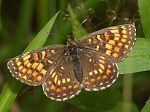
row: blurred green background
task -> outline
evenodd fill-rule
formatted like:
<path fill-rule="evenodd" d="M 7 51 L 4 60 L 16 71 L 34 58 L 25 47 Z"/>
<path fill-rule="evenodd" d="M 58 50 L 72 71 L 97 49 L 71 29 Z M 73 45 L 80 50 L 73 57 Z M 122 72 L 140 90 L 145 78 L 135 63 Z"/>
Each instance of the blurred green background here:
<path fill-rule="evenodd" d="M 150 112 L 150 101 L 145 105 L 150 95 L 150 48 L 150 34 L 150 0 L 82 0 L 0 0 L 0 94 L 0 112 L 8 111 L 11 112 L 67 112 L 133 112 Z M 14 78 L 11 75 L 7 68 L 6 64 L 11 58 L 21 54 L 28 45 L 36 35 L 44 26 L 59 10 L 60 12 L 56 19 L 53 26 L 51 31 L 47 33 L 47 30 L 42 31 L 42 39 L 48 35 L 45 45 L 56 44 L 65 44 L 67 35 L 73 33 L 76 40 L 81 38 L 87 33 L 93 32 L 100 29 L 110 26 L 122 24 L 127 23 L 131 23 L 135 24 L 137 31 L 137 37 L 138 39 L 135 47 L 133 51 L 125 61 L 119 64 L 120 71 L 125 74 L 120 74 L 120 75 L 116 82 L 109 88 L 103 91 L 93 92 L 88 92 L 83 90 L 79 95 L 70 100 L 63 102 L 57 102 L 50 99 L 45 96 L 42 90 L 41 86 L 37 87 L 32 87 L 22 84 Z M 31 49 L 35 48 L 33 45 Z"/>

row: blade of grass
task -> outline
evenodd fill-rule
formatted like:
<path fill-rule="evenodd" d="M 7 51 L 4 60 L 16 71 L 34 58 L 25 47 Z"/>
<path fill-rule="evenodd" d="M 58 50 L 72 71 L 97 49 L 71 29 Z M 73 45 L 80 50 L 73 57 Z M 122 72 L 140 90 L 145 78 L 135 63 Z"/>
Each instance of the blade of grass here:
<path fill-rule="evenodd" d="M 138 0 L 139 12 L 141 20 L 142 25 L 143 27 L 144 33 L 147 38 L 150 38 L 150 26 L 149 23 L 150 25 L 149 19 L 150 21 L 150 10 L 149 3 L 150 1 L 148 0 Z"/>
<path fill-rule="evenodd" d="M 4 88 L 1 93 L 0 96 L 0 112 L 6 112 L 8 111 L 11 104 L 12 104 L 20 90 L 25 86 L 19 82 L 15 80 L 14 82 L 8 83 L 4 86 Z M 25 52 L 28 51 L 38 48 L 43 46 L 48 36 L 48 35 L 49 34 L 45 35 L 46 33 L 44 32 L 49 32 L 51 29 L 56 18 L 59 13 L 59 12 L 55 14 L 51 20 L 50 18 L 50 20 L 43 28 L 36 36 L 29 44 L 25 50 Z"/>
<path fill-rule="evenodd" d="M 19 11 L 18 19 L 17 32 L 16 30 L 17 34 L 18 42 L 22 42 L 22 38 L 19 37 L 24 37 L 25 35 L 26 33 L 27 35 L 27 31 L 29 27 L 31 21 L 32 15 L 34 4 L 34 0 L 21 0 L 20 10 Z"/>
<path fill-rule="evenodd" d="M 150 98 L 146 103 L 144 107 L 141 112 L 149 112 L 150 110 Z"/>
<path fill-rule="evenodd" d="M 37 14 L 38 26 L 39 30 L 42 26 L 43 28 L 43 26 L 48 20 L 49 16 L 48 11 L 49 13 L 49 0 L 37 0 Z"/>
<path fill-rule="evenodd" d="M 2 20 L 1 14 L 2 2 L 2 0 L 0 0 L 0 32 L 2 29 L 2 21 L 1 18 Z"/>
<path fill-rule="evenodd" d="M 73 32 L 74 32 L 75 39 L 79 40 L 80 38 L 86 34 L 86 30 L 85 32 L 84 28 L 82 28 L 82 26 L 79 22 L 75 13 L 70 5 L 68 5 L 68 11 L 70 14 L 73 28 Z"/>

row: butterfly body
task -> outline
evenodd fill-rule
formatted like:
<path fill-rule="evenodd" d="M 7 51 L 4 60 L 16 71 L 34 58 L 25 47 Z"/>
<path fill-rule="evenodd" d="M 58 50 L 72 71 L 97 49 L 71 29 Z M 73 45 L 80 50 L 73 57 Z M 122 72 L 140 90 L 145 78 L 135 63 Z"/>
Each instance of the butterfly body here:
<path fill-rule="evenodd" d="M 80 92 L 82 88 L 88 91 L 93 91 L 102 90 L 111 86 L 116 80 L 118 76 L 119 72 L 118 68 L 116 63 L 124 59 L 129 53 L 133 47 L 136 39 L 136 30 L 134 25 L 130 24 L 123 24 L 125 25 L 120 25 L 106 28 L 89 34 L 85 36 L 80 40 L 76 42 L 71 39 L 68 40 L 67 45 L 52 45 L 39 49 L 34 50 L 18 56 L 12 59 L 8 63 L 8 67 L 13 76 L 17 79 L 28 85 L 35 86 L 42 85 L 44 93 L 50 98 L 57 101 L 63 101 L 71 98 L 76 95 Z"/>

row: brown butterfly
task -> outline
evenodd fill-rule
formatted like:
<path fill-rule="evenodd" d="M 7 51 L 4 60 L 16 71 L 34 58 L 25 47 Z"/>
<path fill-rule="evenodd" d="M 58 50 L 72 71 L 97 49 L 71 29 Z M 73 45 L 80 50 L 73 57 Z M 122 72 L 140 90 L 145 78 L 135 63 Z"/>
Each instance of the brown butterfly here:
<path fill-rule="evenodd" d="M 134 45 L 136 38 L 136 30 L 134 25 L 130 24 L 123 24 L 125 25 L 120 25 L 106 28 L 89 34 L 85 36 L 79 41 L 75 42 L 74 40 L 68 39 L 67 45 L 51 45 L 40 49 L 34 50 L 18 56 L 12 59 L 8 63 L 8 67 L 13 76 L 17 79 L 24 83 L 29 85 L 34 86 L 42 85 L 44 93 L 50 98 L 57 101 L 63 101 L 67 99 L 71 98 L 80 92 L 81 88 L 84 88 L 85 90 L 92 91 L 102 90 L 112 85 L 116 80 L 118 76 L 118 69 L 116 63 L 117 62 L 124 59 L 128 54 L 131 50 Z"/>

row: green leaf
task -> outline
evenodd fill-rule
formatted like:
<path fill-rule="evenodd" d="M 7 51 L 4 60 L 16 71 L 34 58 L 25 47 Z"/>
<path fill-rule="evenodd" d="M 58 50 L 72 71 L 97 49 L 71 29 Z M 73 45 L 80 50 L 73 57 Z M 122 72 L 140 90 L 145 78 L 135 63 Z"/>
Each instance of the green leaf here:
<path fill-rule="evenodd" d="M 150 20 L 149 22 L 150 18 L 150 7 L 149 6 L 150 0 L 138 0 L 139 11 L 142 24 L 145 36 L 148 38 L 150 38 Z"/>
<path fill-rule="evenodd" d="M 4 88 L 1 93 L 0 96 L 0 112 L 7 112 L 11 104 L 12 104 L 20 90 L 24 87 L 24 85 L 18 81 L 14 80 L 16 81 L 7 82 L 9 83 L 5 84 Z M 25 50 L 25 52 L 28 51 L 38 48 L 43 46 L 45 42 L 48 37 L 48 33 L 46 36 L 46 32 L 50 32 L 51 29 L 56 18 L 59 13 L 59 12 L 54 15 L 56 16 L 53 16 L 53 18 L 49 20 L 49 21 L 37 35 L 30 43 Z"/>
<path fill-rule="evenodd" d="M 150 70 L 150 48 L 149 50 L 150 39 L 140 38 L 138 38 L 132 51 L 126 59 L 125 59 L 119 63 L 118 63 L 120 74 L 125 73 L 132 73 L 144 71 Z"/>
<path fill-rule="evenodd" d="M 121 94 L 117 91 L 115 89 L 109 88 L 108 89 L 101 91 L 93 91 L 95 92 L 91 91 L 90 92 L 84 91 L 82 91 L 79 96 L 76 96 L 76 98 L 70 100 L 70 103 L 76 106 L 85 110 L 92 111 L 96 111 L 100 112 L 98 111 L 101 110 L 103 112 L 113 109 L 120 101 L 121 97 Z"/>
<path fill-rule="evenodd" d="M 150 98 L 146 103 L 142 110 L 142 112 L 149 112 L 150 110 Z"/>

